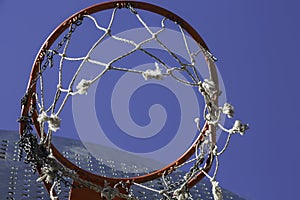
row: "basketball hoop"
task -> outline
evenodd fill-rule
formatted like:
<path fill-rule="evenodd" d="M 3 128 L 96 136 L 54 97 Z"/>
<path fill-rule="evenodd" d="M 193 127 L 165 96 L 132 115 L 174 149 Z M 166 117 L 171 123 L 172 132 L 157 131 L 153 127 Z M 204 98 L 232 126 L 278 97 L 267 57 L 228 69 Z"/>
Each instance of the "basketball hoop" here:
<path fill-rule="evenodd" d="M 227 103 L 219 107 L 220 88 L 218 71 L 215 65 L 216 60 L 199 34 L 184 20 L 175 14 L 165 9 L 148 3 L 133 1 L 112 1 L 91 6 L 73 15 L 56 28 L 43 44 L 34 62 L 31 73 L 26 93 L 22 99 L 22 113 L 20 119 L 20 147 L 26 154 L 25 160 L 41 175 L 38 180 L 44 183 L 52 199 L 59 199 L 59 184 L 69 184 L 71 190 L 68 199 L 126 199 L 130 200 L 139 199 L 135 190 L 145 190 L 157 195 L 157 199 L 192 199 L 189 189 L 199 182 L 204 177 L 209 178 L 212 184 L 212 192 L 215 200 L 222 199 L 222 192 L 216 180 L 219 163 L 218 157 L 225 151 L 233 134 L 237 133 L 244 134 L 248 126 L 236 120 L 232 128 L 228 129 L 220 123 L 222 116 L 233 117 L 234 113 L 233 106 Z M 197 115 L 193 123 L 197 134 L 186 150 L 174 160 L 162 167 L 142 174 L 137 173 L 128 177 L 110 177 L 97 174 L 81 168 L 70 161 L 54 146 L 52 139 L 52 135 L 59 131 L 65 119 L 61 115 L 72 99 L 74 110 L 81 108 L 77 105 L 89 106 L 86 104 L 77 104 L 78 99 L 88 97 L 104 77 L 115 73 L 120 73 L 141 78 L 144 82 L 155 83 L 171 80 L 178 84 L 191 88 L 202 98 L 203 110 L 203 118 Z M 84 31 L 89 32 L 89 29 L 84 29 L 86 24 L 96 29 L 99 37 L 90 44 L 83 43 L 90 46 L 84 52 L 80 52 L 82 46 L 74 47 L 80 35 Z M 163 34 L 174 34 L 179 35 L 187 58 L 186 60 L 163 38 Z M 107 60 L 101 57 L 100 50 L 117 51 L 111 44 L 110 49 L 106 49 L 106 44 L 112 41 L 125 46 L 120 49 L 121 53 Z M 150 65 L 139 67 L 123 66 L 126 59 L 133 57 L 137 61 L 140 54 L 151 61 Z M 220 151 L 217 142 L 217 129 L 228 133 L 227 141 L 224 147 Z M 124 19 L 121 13 L 121 19 L 116 17 L 121 11 L 132 16 L 141 27 L 131 28 L 131 21 Z M 159 25 L 149 25 L 143 17 L 143 13 L 160 18 Z M 130 26 L 125 30 L 114 32 L 114 26 L 117 20 L 125 20 L 119 24 Z M 97 14 L 103 13 L 109 16 L 105 26 Z M 183 172 L 185 168 L 189 168 L 182 177 L 176 179 L 172 176 L 178 171 Z M 159 187 L 146 183 L 159 180 L 163 186 Z M 199 70 L 203 67 L 207 70 L 206 78 Z M 92 68 L 86 66 L 96 66 L 92 73 L 83 70 Z M 140 33 L 147 37 L 137 40 Z M 209 171 L 214 166 L 213 175 L 209 175 Z M 33 133 L 33 126 L 37 132 L 38 138 Z M 201 66 L 199 59 L 202 59 L 205 66 Z M 81 117 L 73 116 L 80 123 Z M 192 40 L 196 45 L 192 46 L 188 40 Z M 145 138 L 151 138 L 150 132 Z M 62 133 L 70 130 L 62 129 Z M 173 32 L 175 26 L 177 33 Z M 128 151 L 132 151 L 130 146 Z"/>

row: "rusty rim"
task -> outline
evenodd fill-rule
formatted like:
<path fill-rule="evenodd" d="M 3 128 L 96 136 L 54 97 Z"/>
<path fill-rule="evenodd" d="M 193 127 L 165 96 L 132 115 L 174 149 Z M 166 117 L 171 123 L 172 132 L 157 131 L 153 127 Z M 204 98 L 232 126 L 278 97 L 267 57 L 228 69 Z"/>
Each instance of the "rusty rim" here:
<path fill-rule="evenodd" d="M 29 98 L 26 104 L 22 107 L 21 116 L 26 116 L 34 102 L 32 95 L 36 90 L 36 84 L 34 80 L 36 79 L 39 73 L 39 67 L 44 58 L 44 52 L 47 51 L 56 40 L 71 24 L 84 15 L 91 14 L 105 10 L 117 8 L 125 8 L 129 5 L 134 8 L 149 11 L 165 17 L 180 24 L 183 29 L 206 50 L 209 51 L 207 46 L 196 30 L 183 19 L 175 14 L 163 8 L 145 2 L 129 1 L 113 1 L 109 2 L 101 3 L 91 6 L 76 13 L 67 19 L 56 28 L 43 44 L 36 57 L 33 65 L 27 89 L 28 97 Z M 202 142 L 204 137 L 200 134 L 193 144 L 182 156 L 172 163 L 163 168 L 142 176 L 127 178 L 109 178 L 91 173 L 80 168 L 67 159 L 57 150 L 52 143 L 51 146 L 54 157 L 66 167 L 77 172 L 80 178 L 84 179 L 103 186 L 105 181 L 106 181 L 113 185 L 120 181 L 126 182 L 129 186 L 131 182 L 142 183 L 155 179 L 161 176 L 165 171 L 172 172 L 175 166 L 182 164 L 194 154 L 197 143 Z M 214 63 L 211 61 L 209 69 L 212 80 L 218 83 L 217 74 Z M 37 111 L 33 111 L 32 118 L 36 130 L 39 136 L 41 135 L 40 130 L 39 122 L 37 121 L 38 115 Z M 200 172 L 196 177 L 189 182 L 188 187 L 192 187 L 206 175 Z M 209 155 L 206 162 L 205 171 L 209 172 L 213 161 L 213 156 Z M 26 125 L 25 122 L 20 122 L 20 135 L 22 136 Z M 215 135 L 215 130 L 207 124 L 203 127 L 202 133 L 209 129 L 213 130 Z M 44 183 L 49 192 L 51 186 L 50 184 Z"/>

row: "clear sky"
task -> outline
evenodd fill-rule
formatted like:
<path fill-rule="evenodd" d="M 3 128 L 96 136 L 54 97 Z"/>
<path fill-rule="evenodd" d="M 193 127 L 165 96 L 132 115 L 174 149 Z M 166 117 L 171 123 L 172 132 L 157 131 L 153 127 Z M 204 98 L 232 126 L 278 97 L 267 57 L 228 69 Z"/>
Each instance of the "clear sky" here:
<path fill-rule="evenodd" d="M 217 178 L 220 180 L 222 186 L 250 200 L 283 199 L 295 199 L 298 195 L 298 185 L 300 163 L 298 145 L 300 137 L 298 131 L 300 106 L 299 102 L 300 98 L 298 85 L 299 79 L 299 63 L 300 25 L 299 2 L 295 0 L 271 0 L 261 1 L 257 0 L 249 1 L 233 0 L 221 1 L 187 0 L 183 1 L 175 0 L 164 1 L 154 0 L 149 2 L 162 6 L 186 19 L 202 36 L 211 50 L 218 58 L 218 66 L 225 84 L 228 100 L 234 104 L 239 118 L 249 123 L 251 128 L 245 136 L 234 137 L 228 151 L 221 160 L 221 168 Z M 38 50 L 43 42 L 55 27 L 72 14 L 86 7 L 99 2 L 94 0 L 76 1 L 63 1 L 59 0 L 45 1 L 32 0 L 28 1 L 0 0 L 0 17 L 1 21 L 0 38 L 1 76 L 0 82 L 1 90 L 1 103 L 0 107 L 2 112 L 0 124 L 0 129 L 11 130 L 18 130 L 16 120 L 20 113 L 20 99 L 25 91 L 32 64 Z"/>

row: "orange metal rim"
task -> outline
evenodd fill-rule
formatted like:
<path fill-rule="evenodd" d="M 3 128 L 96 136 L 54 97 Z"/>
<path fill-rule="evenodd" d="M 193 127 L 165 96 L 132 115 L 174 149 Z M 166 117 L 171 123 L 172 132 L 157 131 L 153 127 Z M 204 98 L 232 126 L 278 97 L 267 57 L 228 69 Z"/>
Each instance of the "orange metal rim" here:
<path fill-rule="evenodd" d="M 22 116 L 26 116 L 34 100 L 31 95 L 35 93 L 36 86 L 34 81 L 37 77 L 40 65 L 43 60 L 44 52 L 49 49 L 56 40 L 70 25 L 73 22 L 84 15 L 91 14 L 105 10 L 116 8 L 124 8 L 129 4 L 134 8 L 150 11 L 163 16 L 180 24 L 185 31 L 189 33 L 191 37 L 201 45 L 204 49 L 208 50 L 207 46 L 201 37 L 192 26 L 189 25 L 185 20 L 173 13 L 163 8 L 148 3 L 135 1 L 110 1 L 112 2 L 101 3 L 91 6 L 76 13 L 67 19 L 56 28 L 44 43 L 38 53 L 33 65 L 27 90 L 29 98 L 26 105 L 23 106 L 21 112 Z M 169 172 L 173 171 L 175 166 L 182 164 L 194 154 L 197 143 L 203 141 L 203 136 L 200 134 L 194 144 L 179 158 L 174 162 L 163 168 L 152 173 L 137 177 L 125 178 L 109 178 L 93 174 L 78 167 L 67 159 L 56 149 L 54 145 L 51 146 L 54 157 L 66 167 L 77 172 L 80 178 L 91 181 L 102 186 L 105 180 L 113 185 L 120 181 L 123 181 L 128 183 L 135 182 L 140 183 L 149 181 L 160 177 L 165 171 Z M 40 131 L 39 122 L 37 121 L 38 115 L 37 111 L 33 111 L 32 118 L 35 128 L 40 136 Z M 197 177 L 190 182 L 189 187 L 194 186 L 200 179 L 204 177 L 204 173 L 199 173 Z M 211 167 L 213 159 L 211 154 L 207 160 L 205 170 L 208 171 Z M 25 122 L 21 122 L 20 127 L 20 135 L 22 136 L 25 126 Z M 211 128 L 207 123 L 202 131 L 202 133 Z M 48 184 L 47 190 L 48 188 L 48 192 L 50 188 Z"/>

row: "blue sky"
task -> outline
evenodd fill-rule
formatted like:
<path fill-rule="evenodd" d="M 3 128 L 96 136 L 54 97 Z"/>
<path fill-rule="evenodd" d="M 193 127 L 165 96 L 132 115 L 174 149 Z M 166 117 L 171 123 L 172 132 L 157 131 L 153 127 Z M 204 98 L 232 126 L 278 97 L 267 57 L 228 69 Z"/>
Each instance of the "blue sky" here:
<path fill-rule="evenodd" d="M 154 0 L 149 2 L 162 6 L 186 19 L 202 36 L 211 50 L 218 58 L 218 66 L 225 84 L 228 100 L 234 104 L 239 118 L 249 123 L 251 128 L 245 136 L 234 137 L 228 151 L 221 160 L 221 168 L 217 178 L 220 180 L 222 186 L 250 200 L 281 199 L 295 199 L 297 194 L 300 162 L 298 156 L 299 151 L 297 146 L 300 138 L 297 125 L 300 124 L 300 118 L 298 114 L 300 110 L 299 102 L 300 98 L 298 84 L 299 68 L 298 57 L 300 41 L 299 12 L 299 4 L 296 0 L 282 1 L 284 0 L 248 1 L 233 0 L 223 1 L 194 1 L 190 0 L 182 1 L 177 0 L 169 1 L 162 1 Z M 28 1 L 0 0 L 0 15 L 1 19 L 0 42 L 1 72 L 1 116 L 0 129 L 11 130 L 17 130 L 19 125 L 15 122 L 20 113 L 20 99 L 25 91 L 32 64 L 38 50 L 43 42 L 55 27 L 72 14 L 81 9 L 99 2 L 94 0 L 78 1 L 64 1 L 54 0 L 46 2 L 34 0 Z"/>

